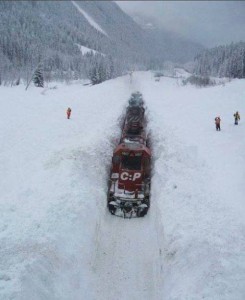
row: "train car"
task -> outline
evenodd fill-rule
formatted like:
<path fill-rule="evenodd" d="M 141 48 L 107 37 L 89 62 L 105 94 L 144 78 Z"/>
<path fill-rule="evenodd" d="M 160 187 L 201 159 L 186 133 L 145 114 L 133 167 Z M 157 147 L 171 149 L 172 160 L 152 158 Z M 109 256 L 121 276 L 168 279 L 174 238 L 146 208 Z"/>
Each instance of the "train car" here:
<path fill-rule="evenodd" d="M 107 199 L 109 211 L 114 215 L 126 218 L 137 217 L 143 217 L 147 212 L 150 206 L 150 195 L 151 173 L 151 151 L 149 147 L 146 132 L 146 125 L 144 104 L 142 94 L 138 92 L 137 93 L 133 93 L 129 101 L 129 106 L 127 107 L 125 120 L 119 145 L 116 148 L 113 153 L 108 192 L 108 197 Z"/>

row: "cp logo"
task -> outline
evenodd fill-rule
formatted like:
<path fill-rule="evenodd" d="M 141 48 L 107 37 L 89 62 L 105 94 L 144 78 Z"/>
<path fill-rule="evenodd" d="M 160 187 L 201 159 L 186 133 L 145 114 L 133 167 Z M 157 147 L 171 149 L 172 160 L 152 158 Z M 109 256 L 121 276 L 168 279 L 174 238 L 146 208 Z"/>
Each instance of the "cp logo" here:
<path fill-rule="evenodd" d="M 140 178 L 141 174 L 142 173 L 135 173 L 132 175 L 128 174 L 128 172 L 122 172 L 120 177 L 122 181 L 123 180 L 129 180 L 134 181 L 139 178 Z"/>

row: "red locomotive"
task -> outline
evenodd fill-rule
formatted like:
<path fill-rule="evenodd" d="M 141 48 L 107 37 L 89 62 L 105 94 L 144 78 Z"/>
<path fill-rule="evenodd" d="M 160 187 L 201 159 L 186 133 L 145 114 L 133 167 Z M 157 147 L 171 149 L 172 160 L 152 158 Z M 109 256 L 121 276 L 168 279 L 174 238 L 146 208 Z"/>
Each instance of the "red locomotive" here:
<path fill-rule="evenodd" d="M 112 159 L 112 163 L 108 193 L 108 208 L 111 214 L 126 218 L 137 217 L 143 217 L 148 211 L 150 204 L 150 189 L 151 167 L 151 151 L 148 146 L 149 143 L 145 129 L 146 125 L 145 112 L 143 99 L 141 93 L 137 92 L 132 94 L 127 109 L 120 142 L 114 151 Z"/>

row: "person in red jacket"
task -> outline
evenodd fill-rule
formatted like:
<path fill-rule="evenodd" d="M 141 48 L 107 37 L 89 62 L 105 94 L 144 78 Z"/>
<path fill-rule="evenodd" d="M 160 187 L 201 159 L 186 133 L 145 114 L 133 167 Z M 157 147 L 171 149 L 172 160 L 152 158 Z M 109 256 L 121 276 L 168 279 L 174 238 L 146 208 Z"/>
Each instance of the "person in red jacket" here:
<path fill-rule="evenodd" d="M 220 131 L 221 129 L 220 128 L 220 124 L 221 120 L 219 116 L 215 118 L 216 131 Z"/>
<path fill-rule="evenodd" d="M 69 106 L 66 112 L 67 112 L 67 119 L 70 119 L 71 113 L 71 108 Z"/>

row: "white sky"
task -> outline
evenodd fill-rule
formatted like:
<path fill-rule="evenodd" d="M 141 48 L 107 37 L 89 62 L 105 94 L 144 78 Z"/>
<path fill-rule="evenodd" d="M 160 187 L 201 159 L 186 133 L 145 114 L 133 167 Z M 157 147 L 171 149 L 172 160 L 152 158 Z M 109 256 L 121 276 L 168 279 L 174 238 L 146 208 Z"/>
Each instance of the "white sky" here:
<path fill-rule="evenodd" d="M 144 16 L 148 20 L 153 22 L 160 27 L 170 31 L 173 31 L 185 37 L 198 42 L 206 46 L 215 46 L 221 44 L 226 44 L 233 41 L 236 42 L 241 40 L 245 41 L 245 1 L 115 1 L 126 13 L 133 15 Z"/>

